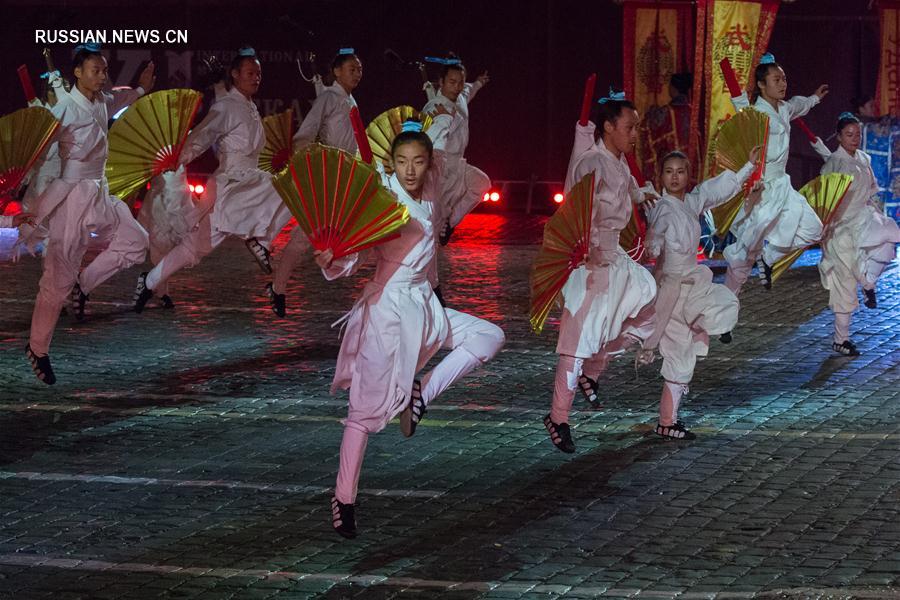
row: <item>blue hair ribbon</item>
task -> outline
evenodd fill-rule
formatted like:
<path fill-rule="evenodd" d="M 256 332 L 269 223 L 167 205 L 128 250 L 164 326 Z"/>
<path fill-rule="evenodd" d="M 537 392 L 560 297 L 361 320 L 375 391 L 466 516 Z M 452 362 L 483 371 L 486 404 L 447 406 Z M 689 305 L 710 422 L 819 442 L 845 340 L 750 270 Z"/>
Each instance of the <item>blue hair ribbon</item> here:
<path fill-rule="evenodd" d="M 423 127 L 421 122 L 413 120 L 406 120 L 402 125 L 401 132 L 415 132 L 419 133 L 422 132 Z"/>
<path fill-rule="evenodd" d="M 451 65 L 461 65 L 461 60 L 457 58 L 443 58 L 426 56 L 424 59 L 426 62 L 444 65 L 446 66 Z"/>
<path fill-rule="evenodd" d="M 256 57 L 256 52 L 254 48 L 247 46 L 245 46 L 240 48 L 237 52 L 238 56 L 245 57 Z"/>
<path fill-rule="evenodd" d="M 610 88 L 609 96 L 599 99 L 598 104 L 604 104 L 610 101 L 626 101 L 625 91 L 618 92 L 614 92 L 612 88 Z"/>
<path fill-rule="evenodd" d="M 61 76 L 60 72 L 59 70 L 55 70 L 51 72 L 50 71 L 43 73 L 40 75 L 40 79 L 49 79 L 50 76 L 57 76 L 57 77 Z"/>
<path fill-rule="evenodd" d="M 351 47 L 346 47 L 348 48 L 340 48 L 338 52 L 339 55 L 350 55 L 355 54 L 355 49 Z"/>
<path fill-rule="evenodd" d="M 838 117 L 838 121 L 845 120 L 850 120 L 858 122 L 860 121 L 856 115 L 848 111 L 846 111 L 841 113 Z"/>
<path fill-rule="evenodd" d="M 775 64 L 776 62 L 774 55 L 768 52 L 763 54 L 760 60 L 760 65 Z"/>
<path fill-rule="evenodd" d="M 74 53 L 76 54 L 82 51 L 85 51 L 93 53 L 99 53 L 101 50 L 101 45 L 98 43 L 85 43 L 75 46 Z"/>

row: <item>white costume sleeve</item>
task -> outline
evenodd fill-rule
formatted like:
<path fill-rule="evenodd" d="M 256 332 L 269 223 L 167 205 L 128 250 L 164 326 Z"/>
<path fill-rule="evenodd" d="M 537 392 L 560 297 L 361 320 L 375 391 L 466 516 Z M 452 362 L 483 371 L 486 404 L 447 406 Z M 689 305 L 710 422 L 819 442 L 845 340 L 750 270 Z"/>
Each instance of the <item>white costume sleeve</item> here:
<path fill-rule="evenodd" d="M 701 183 L 689 194 L 685 196 L 685 201 L 689 203 L 689 208 L 698 215 L 729 200 L 736 195 L 753 172 L 755 164 L 748 162 L 736 173 L 730 170 L 726 170 L 716 176 Z"/>
<path fill-rule="evenodd" d="M 576 172 L 576 168 L 578 161 L 584 153 L 595 147 L 595 135 L 596 126 L 593 122 L 588 121 L 587 125 L 583 126 L 576 123 L 575 135 L 572 152 L 570 156 L 564 188 L 566 192 L 579 181 L 585 175 L 581 172 L 581 178 Z"/>
<path fill-rule="evenodd" d="M 111 117 L 124 108 L 130 105 L 144 94 L 144 89 L 140 86 L 134 89 L 127 89 L 113 90 L 111 94 L 104 96 L 107 106 L 108 113 Z"/>
<path fill-rule="evenodd" d="M 471 83 L 466 83 L 462 92 L 461 93 L 466 99 L 467 103 L 472 101 L 477 92 L 485 85 L 481 82 L 477 80 Z"/>
<path fill-rule="evenodd" d="M 732 97 L 731 101 L 736 111 L 740 111 L 741 109 L 746 108 L 750 106 L 750 102 L 746 91 L 743 91 L 741 95 L 737 97 Z"/>
<path fill-rule="evenodd" d="M 660 255 L 656 268 L 661 272 L 656 273 L 657 287 L 657 295 L 654 301 L 654 312 L 655 324 L 654 331 L 644 344 L 644 349 L 655 349 L 664 333 L 678 300 L 681 289 L 682 273 L 677 270 L 671 273 L 667 265 L 680 265 L 680 260 L 666 260 L 666 253 L 671 251 L 669 242 L 666 238 L 667 235 L 677 236 L 677 231 L 668 227 L 669 222 L 668 211 L 664 209 L 656 213 L 650 225 L 650 236 L 654 248 Z"/>
<path fill-rule="evenodd" d="M 343 277 L 351 276 L 357 272 L 360 267 L 366 263 L 371 254 L 370 249 L 348 255 L 338 259 L 334 259 L 327 269 L 321 269 L 326 280 L 331 281 Z"/>
<path fill-rule="evenodd" d="M 185 142 L 184 148 L 179 159 L 180 164 L 187 164 L 202 154 L 231 129 L 227 111 L 224 107 L 224 103 L 214 103 L 204 119 L 197 127 L 193 128 Z"/>
<path fill-rule="evenodd" d="M 457 130 L 463 120 L 452 115 L 446 114 L 439 114 L 434 117 L 430 126 L 426 133 L 432 141 L 434 149 L 442 151 L 445 149 L 448 140 Z"/>
<path fill-rule="evenodd" d="M 426 95 L 427 101 L 430 102 L 436 97 L 436 91 L 434 86 L 432 82 L 428 81 L 423 84 L 423 90 Z"/>
<path fill-rule="evenodd" d="M 337 97 L 331 93 L 318 96 L 314 102 L 310 110 L 304 117 L 293 139 L 293 146 L 295 151 L 302 150 L 315 141 L 321 129 L 324 118 L 334 109 L 331 105 L 331 99 Z"/>
<path fill-rule="evenodd" d="M 824 161 L 828 161 L 832 154 L 823 141 L 820 137 L 817 137 L 815 143 L 811 143 L 812 148 L 815 150 Z"/>
<path fill-rule="evenodd" d="M 320 96 L 325 88 L 322 78 L 317 74 L 313 76 L 312 83 L 315 91 L 316 97 Z"/>
<path fill-rule="evenodd" d="M 799 96 L 795 96 L 790 99 L 786 103 L 789 108 L 791 113 L 790 118 L 792 120 L 796 118 L 801 117 L 808 113 L 813 107 L 820 103 L 820 97 L 814 94 L 807 97 Z"/>

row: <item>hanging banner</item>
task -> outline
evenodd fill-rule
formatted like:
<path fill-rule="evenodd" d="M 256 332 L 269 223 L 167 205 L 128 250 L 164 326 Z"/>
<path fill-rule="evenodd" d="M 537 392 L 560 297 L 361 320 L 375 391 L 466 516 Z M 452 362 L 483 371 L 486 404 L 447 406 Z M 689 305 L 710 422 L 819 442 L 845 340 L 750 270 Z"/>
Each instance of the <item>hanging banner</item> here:
<path fill-rule="evenodd" d="M 900 2 L 880 0 L 879 5 L 880 43 L 880 60 L 875 99 L 879 109 L 879 114 L 900 114 Z"/>
<path fill-rule="evenodd" d="M 626 95 L 635 105 L 642 120 L 640 140 L 637 152 L 645 178 L 656 179 L 656 160 L 669 151 L 677 149 L 687 152 L 691 133 L 691 104 L 688 95 L 677 93 L 673 99 L 670 82 L 674 74 L 692 71 L 694 51 L 694 3 L 690 0 L 630 0 L 624 4 L 623 23 L 623 48 L 624 70 L 623 85 Z"/>
<path fill-rule="evenodd" d="M 711 143 L 720 125 L 735 113 L 719 64 L 724 58 L 728 58 L 740 84 L 746 90 L 752 90 L 751 83 L 755 67 L 768 45 L 779 4 L 778 0 L 710 0 L 707 7 L 706 40 L 706 58 L 704 66 L 705 80 L 708 84 L 706 90 L 706 103 L 707 111 L 704 146 L 707 150 L 704 171 L 708 177 L 711 164 Z"/>

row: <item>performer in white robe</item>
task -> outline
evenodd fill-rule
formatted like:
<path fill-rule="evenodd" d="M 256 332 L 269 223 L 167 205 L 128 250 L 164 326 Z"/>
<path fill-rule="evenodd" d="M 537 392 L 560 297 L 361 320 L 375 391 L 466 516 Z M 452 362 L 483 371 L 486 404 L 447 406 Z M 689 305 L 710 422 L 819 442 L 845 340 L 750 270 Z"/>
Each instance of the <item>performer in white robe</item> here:
<path fill-rule="evenodd" d="M 447 59 L 443 68 L 437 92 L 428 101 L 422 111 L 429 114 L 433 113 L 438 105 L 455 114 L 454 122 L 458 123 L 453 134 L 444 143 L 446 160 L 442 185 L 443 201 L 453 212 L 464 216 L 473 210 L 482 201 L 484 194 L 491 188 L 491 180 L 484 172 L 473 166 L 468 164 L 464 156 L 469 142 L 469 105 L 476 95 L 490 80 L 487 72 L 483 73 L 472 83 L 465 83 L 466 69 L 458 59 Z M 442 228 L 440 240 L 443 246 L 448 242 L 453 229 L 459 223 L 448 221 Z"/>
<path fill-rule="evenodd" d="M 724 255 L 728 263 L 725 285 L 737 295 L 760 257 L 760 277 L 766 289 L 771 289 L 771 267 L 779 259 L 796 249 L 804 248 L 818 241 L 822 231 L 822 223 L 803 197 L 791 187 L 790 178 L 785 169 L 788 158 L 791 126 L 790 121 L 807 113 L 828 93 L 828 85 L 821 85 L 811 97 L 796 96 L 785 102 L 787 82 L 784 72 L 771 55 L 765 54 L 754 74 L 759 95 L 752 106 L 769 117 L 769 131 L 764 178 L 765 188 L 760 202 L 755 207 L 743 206 L 730 229 L 737 240 L 724 249 Z M 745 91 L 740 97 L 731 99 L 737 111 L 750 105 Z"/>
<path fill-rule="evenodd" d="M 847 356 L 856 356 L 860 353 L 850 338 L 850 325 L 852 313 L 858 308 L 857 288 L 862 286 L 866 308 L 877 309 L 876 282 L 886 267 L 896 256 L 895 244 L 900 243 L 900 229 L 895 221 L 884 215 L 878 199 L 879 189 L 872 169 L 870 156 L 860 149 L 861 137 L 860 120 L 851 113 L 841 113 L 837 126 L 838 147 L 832 154 L 819 138 L 814 146 L 826 161 L 820 173 L 843 173 L 853 176 L 853 181 L 838 211 L 826 230 L 822 240 L 822 258 L 819 264 L 822 286 L 829 291 L 829 305 L 834 314 L 834 333 L 832 347 L 834 351 Z"/>
<path fill-rule="evenodd" d="M 572 272 L 562 290 L 563 306 L 557 352 L 560 356 L 557 366 L 551 411 L 543 420 L 552 441 L 563 453 L 575 452 L 568 420 L 580 374 L 595 378 L 605 365 L 604 347 L 626 333 L 630 341 L 641 341 L 652 331 L 652 319 L 637 318 L 642 309 L 653 302 L 657 288 L 650 273 L 631 259 L 619 245 L 619 234 L 631 218 L 632 204 L 659 197 L 651 187 L 639 188 L 629 169 L 624 153 L 631 151 L 637 140 L 638 115 L 632 104 L 624 99 L 624 94 L 617 94 L 602 100 L 600 122 L 603 129 L 601 141 L 594 143 L 594 123 L 576 127 L 576 136 L 565 184 L 566 191 L 590 172 L 596 174 L 588 258 L 585 263 Z M 628 344 L 623 340 L 618 340 L 622 351 Z"/>
<path fill-rule="evenodd" d="M 335 495 L 332 500 L 333 526 L 341 536 L 356 537 L 354 507 L 359 477 L 368 436 L 383 429 L 391 419 L 400 415 L 403 435 L 411 436 L 430 402 L 455 381 L 492 358 L 505 342 L 501 328 L 481 319 L 441 306 L 428 280 L 428 271 L 434 259 L 439 228 L 447 217 L 439 199 L 442 156 L 438 149 L 433 154 L 429 137 L 414 129 L 399 134 L 395 140 L 393 150 L 395 172 L 384 182 L 410 212 L 411 220 L 400 231 L 400 237 L 363 252 L 332 261 L 330 251 L 316 254 L 316 259 L 328 279 L 351 275 L 369 257 L 375 257 L 376 273 L 348 315 L 332 388 L 332 392 L 349 388 L 349 412 L 345 421 Z M 442 348 L 453 350 L 419 381 L 416 374 Z M 449 115 L 440 114 L 432 127 L 448 127 Z"/>
<path fill-rule="evenodd" d="M 663 357 L 662 374 L 665 380 L 660 403 L 659 419 L 655 432 L 660 436 L 676 439 L 695 439 L 678 418 L 678 406 L 691 381 L 698 356 L 707 356 L 710 336 L 722 335 L 722 342 L 731 342 L 730 333 L 738 319 L 739 302 L 735 294 L 723 285 L 712 283 L 713 273 L 707 266 L 697 264 L 697 251 L 701 234 L 699 215 L 735 196 L 754 170 L 759 150 L 754 150 L 748 163 L 737 173 L 728 170 L 685 193 L 690 180 L 690 164 L 685 154 L 675 151 L 662 160 L 663 197 L 651 211 L 647 240 L 647 254 L 657 259 L 654 274 L 658 289 L 654 307 L 655 324 L 653 333 L 645 342 L 638 362 L 650 363 L 657 348 Z"/>
<path fill-rule="evenodd" d="M 259 155 L 265 145 L 265 136 L 258 110 L 252 99 L 261 82 L 261 67 L 252 48 L 244 48 L 237 55 L 230 70 L 231 86 L 227 93 L 215 102 L 202 122 L 192 130 L 186 141 L 179 160 L 181 165 L 188 164 L 216 143 L 219 164 L 187 221 L 192 224 L 191 231 L 150 272 L 140 274 L 134 296 L 134 312 L 141 312 L 156 290 L 180 269 L 195 265 L 231 234 L 243 239 L 264 271 L 271 272 L 269 253 L 272 242 L 290 218 L 290 213 L 272 184 L 272 175 L 258 168 Z"/>
<path fill-rule="evenodd" d="M 87 45 L 76 48 L 74 73 L 77 81 L 70 94 L 59 99 L 52 112 L 61 123 L 56 135 L 61 161 L 61 175 L 52 181 L 38 200 L 35 223 L 46 226 L 49 232 L 43 273 L 32 317 L 30 339 L 25 352 L 38 378 L 49 385 L 56 382 L 48 354 L 52 335 L 62 307 L 70 293 L 84 300 L 93 289 L 117 272 L 144 260 L 148 244 L 148 234 L 135 220 L 126 204 L 109 195 L 105 172 L 108 149 L 108 117 L 135 100 L 153 86 L 154 68 L 152 61 L 140 76 L 140 86 L 135 90 L 120 90 L 108 95 L 102 91 L 107 79 L 107 64 L 97 45 Z M 109 244 L 79 275 L 78 271 L 92 235 Z"/>
<path fill-rule="evenodd" d="M 329 86 L 321 86 L 321 79 L 315 80 L 317 96 L 310 110 L 303 119 L 293 139 L 295 152 L 302 150 L 314 141 L 355 154 L 358 148 L 350 117 L 350 110 L 358 105 L 351 94 L 362 79 L 362 64 L 351 47 L 340 50 L 332 62 L 332 71 L 335 81 Z M 288 242 L 282 251 L 274 273 L 273 281 L 265 287 L 272 306 L 273 313 L 282 318 L 286 313 L 286 289 L 294 269 L 310 247 L 308 238 L 300 227 L 295 227 L 292 231 Z"/>

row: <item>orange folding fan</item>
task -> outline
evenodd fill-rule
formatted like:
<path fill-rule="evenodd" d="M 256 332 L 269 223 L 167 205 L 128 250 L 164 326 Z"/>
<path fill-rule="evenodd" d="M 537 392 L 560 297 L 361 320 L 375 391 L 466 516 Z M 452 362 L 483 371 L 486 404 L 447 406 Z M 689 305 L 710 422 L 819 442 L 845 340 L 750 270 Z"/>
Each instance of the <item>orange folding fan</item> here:
<path fill-rule="evenodd" d="M 374 156 L 385 165 L 389 164 L 391 159 L 390 154 L 391 145 L 395 137 L 401 132 L 403 123 L 409 120 L 419 121 L 422 125 L 422 131 L 425 132 L 431 126 L 432 118 L 428 115 L 417 110 L 411 106 L 402 105 L 390 109 L 380 114 L 366 127 L 366 133 Z"/>
<path fill-rule="evenodd" d="M 0 118 L 0 214 L 5 206 L 15 195 L 22 181 L 49 144 L 51 139 L 59 127 L 59 123 L 48 109 L 41 107 L 31 107 L 21 109 Z"/>
<path fill-rule="evenodd" d="M 106 171 L 110 193 L 125 201 L 145 186 L 154 177 L 165 171 L 175 170 L 190 127 L 201 102 L 202 93 L 188 89 L 171 89 L 151 93 L 135 101 L 111 127 L 109 133 L 109 158 L 107 162 Z"/>
<path fill-rule="evenodd" d="M 295 153 L 286 168 L 275 176 L 273 184 L 316 250 L 331 249 L 336 259 L 400 236 L 398 229 L 409 221 L 408 209 L 397 202 L 391 192 L 381 185 L 379 173 L 370 165 L 341 150 L 312 143 L 305 151 Z"/>
<path fill-rule="evenodd" d="M 266 144 L 259 157 L 259 168 L 270 173 L 276 173 L 286 166 L 290 159 L 292 153 L 294 129 L 292 109 L 287 109 L 286 111 L 265 117 L 262 122 L 266 138 Z"/>
<path fill-rule="evenodd" d="M 747 107 L 741 110 L 722 124 L 713 142 L 715 159 L 714 174 L 718 174 L 727 169 L 737 172 L 747 163 L 751 150 L 760 145 L 760 168 L 750 179 L 744 189 L 731 199 L 711 210 L 717 235 L 722 238 L 727 234 L 745 200 L 750 185 L 760 177 L 764 168 L 768 140 L 769 120 L 767 115 L 751 107 Z"/>
<path fill-rule="evenodd" d="M 564 202 L 545 225 L 542 245 L 536 258 L 531 273 L 531 290 L 530 321 L 532 329 L 536 334 L 541 332 L 551 309 L 569 276 L 585 258 L 589 245 L 595 181 L 593 173 L 589 173 L 570 189 Z"/>
<path fill-rule="evenodd" d="M 830 173 L 815 178 L 800 189 L 799 193 L 804 196 L 809 204 L 823 223 L 823 227 L 827 228 L 837 212 L 853 181 L 853 176 L 841 173 Z M 772 279 L 773 283 L 784 274 L 797 259 L 802 255 L 806 248 L 796 250 L 776 261 L 772 267 Z"/>

